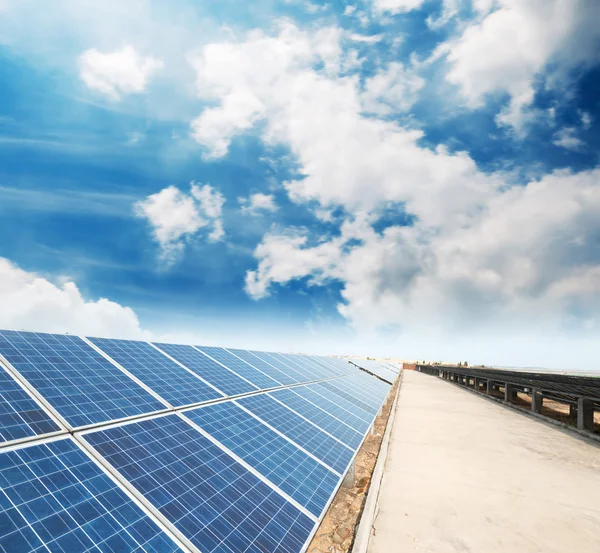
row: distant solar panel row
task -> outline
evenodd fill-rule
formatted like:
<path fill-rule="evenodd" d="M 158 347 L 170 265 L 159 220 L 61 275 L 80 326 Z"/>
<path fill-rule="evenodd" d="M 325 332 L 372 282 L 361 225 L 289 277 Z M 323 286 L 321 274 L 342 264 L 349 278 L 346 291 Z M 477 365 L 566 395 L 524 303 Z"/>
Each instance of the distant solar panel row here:
<path fill-rule="evenodd" d="M 60 431 L 57 415 L 74 429 L 80 443 L 69 437 L 3 449 L 0 439 L 0 551 L 115 551 L 171 552 L 195 548 L 203 552 L 300 553 L 306 546 L 391 387 L 337 359 L 191 346 L 0 331 L 0 352 L 31 390 L 54 408 L 49 413 L 0 366 L 0 397 L 6 398 L 8 419 L 0 409 L 0 436 L 7 442 Z M 171 406 L 178 409 L 193 406 L 177 413 L 162 413 Z M 110 424 L 102 428 L 89 428 L 101 422 Z"/>
<path fill-rule="evenodd" d="M 381 378 L 390 383 L 393 383 L 399 374 L 399 368 L 384 362 L 379 362 L 371 360 L 353 359 L 349 362 Z"/>

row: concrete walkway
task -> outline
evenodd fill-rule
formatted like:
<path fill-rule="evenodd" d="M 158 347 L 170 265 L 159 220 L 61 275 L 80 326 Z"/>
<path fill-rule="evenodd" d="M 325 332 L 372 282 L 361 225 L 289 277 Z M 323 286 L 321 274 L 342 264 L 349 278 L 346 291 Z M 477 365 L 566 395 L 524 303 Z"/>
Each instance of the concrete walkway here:
<path fill-rule="evenodd" d="M 502 553 L 556 552 L 600 553 L 600 445 L 486 399 L 434 377 L 405 370 L 399 398 L 368 553 L 412 552 L 417 551 L 439 553 L 455 552 Z"/>

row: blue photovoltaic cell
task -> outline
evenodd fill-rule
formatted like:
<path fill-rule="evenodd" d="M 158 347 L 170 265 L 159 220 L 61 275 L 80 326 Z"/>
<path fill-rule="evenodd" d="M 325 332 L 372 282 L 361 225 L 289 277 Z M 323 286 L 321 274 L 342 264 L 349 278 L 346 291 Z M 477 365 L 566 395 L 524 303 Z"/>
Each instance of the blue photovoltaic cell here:
<path fill-rule="evenodd" d="M 294 388 L 293 392 L 299 395 L 317 405 L 322 409 L 340 419 L 360 433 L 363 434 L 369 429 L 370 423 L 357 416 L 352 412 L 337 404 L 312 389 L 308 386 L 302 386 Z"/>
<path fill-rule="evenodd" d="M 275 362 L 269 363 L 247 351 L 228 348 L 228 351 L 239 357 L 243 360 L 260 370 L 283 385 L 294 384 L 302 381 L 303 380 L 298 380 L 290 373 L 285 372 L 285 367 L 282 367 Z"/>
<path fill-rule="evenodd" d="M 333 375 L 333 371 L 326 370 L 323 366 L 316 362 L 306 355 L 300 355 L 289 353 L 281 353 L 279 354 L 287 363 L 294 363 L 302 368 L 306 371 L 312 372 L 315 376 L 312 380 L 320 380 L 323 378 L 329 378 Z"/>
<path fill-rule="evenodd" d="M 49 416 L 7 372 L 0 366 L 0 443 L 59 431 L 60 428 Z"/>
<path fill-rule="evenodd" d="M 343 386 L 345 390 L 363 401 L 371 407 L 374 411 L 378 411 L 391 389 L 391 385 L 363 372 L 357 372 L 347 376 L 339 380 L 339 385 Z M 332 380 L 331 383 L 336 384 L 338 380 Z"/>
<path fill-rule="evenodd" d="M 319 373 L 321 379 L 326 378 L 330 378 L 338 376 L 338 371 L 326 364 L 319 360 L 319 358 L 315 356 L 308 356 L 304 355 L 294 354 L 293 357 L 299 363 L 303 363 L 312 367 Z"/>
<path fill-rule="evenodd" d="M 257 352 L 253 351 L 252 353 L 264 359 L 268 362 L 276 364 L 283 368 L 299 382 L 306 382 L 320 379 L 321 377 L 314 371 L 307 367 L 302 367 L 289 359 L 287 359 L 281 354 L 270 352 Z"/>
<path fill-rule="evenodd" d="M 333 438 L 286 407 L 265 394 L 249 396 L 236 401 L 242 405 L 325 463 L 332 468 L 340 473 L 344 473 L 347 466 L 353 455 L 353 450 Z"/>
<path fill-rule="evenodd" d="M 106 553 L 131 552 L 144 553 L 172 553 L 180 549 L 70 438 L 32 446 L 0 453 L 0 550 L 4 553 L 81 553 L 85 552 Z"/>
<path fill-rule="evenodd" d="M 0 331 L 0 353 L 73 427 L 77 427 L 163 410 L 165 406 L 77 336 L 8 331 Z"/>
<path fill-rule="evenodd" d="M 371 401 L 366 399 L 363 394 L 360 394 L 355 391 L 350 381 L 346 378 L 320 383 L 333 392 L 338 394 L 354 404 L 360 409 L 371 416 L 377 412 L 380 405 L 379 400 L 376 407 Z M 374 380 L 374 377 L 369 377 Z"/>
<path fill-rule="evenodd" d="M 280 383 L 276 381 L 252 366 L 222 348 L 216 347 L 196 346 L 196 347 L 244 378 L 251 382 L 261 389 L 266 389 L 279 387 Z"/>
<path fill-rule="evenodd" d="M 311 389 L 324 396 L 329 400 L 341 406 L 370 424 L 373 417 L 373 413 L 371 413 L 370 409 L 364 409 L 358 406 L 355 401 L 348 400 L 347 394 L 338 388 L 327 386 L 322 386 L 323 382 L 318 382 L 315 384 L 311 384 Z"/>
<path fill-rule="evenodd" d="M 319 517 L 339 481 L 339 477 L 232 402 L 225 402 L 185 412 L 186 416 L 245 461 L 273 483 L 316 516 Z"/>
<path fill-rule="evenodd" d="M 372 406 L 375 410 L 379 410 L 380 406 L 387 396 L 391 388 L 391 385 L 371 376 L 361 372 L 352 374 L 342 380 L 349 391 L 354 395 L 362 398 L 367 403 Z"/>
<path fill-rule="evenodd" d="M 177 415 L 173 414 L 87 434 L 83 437 L 116 469 L 194 545 L 204 553 L 268 552 L 298 553 L 307 539 L 314 525 L 310 519 Z"/>
<path fill-rule="evenodd" d="M 353 449 L 357 449 L 362 441 L 363 435 L 331 414 L 305 399 L 295 392 L 299 388 L 284 389 L 268 393 L 283 403 L 288 407 L 308 419 L 320 428 L 331 434 Z"/>
<path fill-rule="evenodd" d="M 223 397 L 223 395 L 189 372 L 147 343 L 138 341 L 92 338 L 87 338 L 101 349 L 124 368 L 172 405 L 179 407 Z"/>
<path fill-rule="evenodd" d="M 377 362 L 369 360 L 352 360 L 353 364 L 374 374 L 384 379 L 392 384 L 397 376 L 397 373 L 387 366 Z"/>
<path fill-rule="evenodd" d="M 317 361 L 333 370 L 335 375 L 341 375 L 349 373 L 351 369 L 351 367 L 347 361 L 336 358 L 326 357 L 318 356 L 320 357 L 312 357 Z"/>
<path fill-rule="evenodd" d="M 232 371 L 227 369 L 193 347 L 188 345 L 184 345 L 160 343 L 154 344 L 191 370 L 222 391 L 225 395 L 230 396 L 256 391 L 258 388 L 245 380 Z"/>

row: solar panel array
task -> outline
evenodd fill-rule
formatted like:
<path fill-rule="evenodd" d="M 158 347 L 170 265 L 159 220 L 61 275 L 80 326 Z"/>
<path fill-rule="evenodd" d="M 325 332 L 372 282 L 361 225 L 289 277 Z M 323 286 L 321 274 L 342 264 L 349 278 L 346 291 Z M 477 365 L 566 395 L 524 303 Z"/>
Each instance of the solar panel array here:
<path fill-rule="evenodd" d="M 360 359 L 350 359 L 350 363 L 384 380 L 390 384 L 394 382 L 401 369 L 400 367 L 393 363 L 383 361 L 379 361 Z"/>
<path fill-rule="evenodd" d="M 304 551 L 392 387 L 341 359 L 210 347 L 8 331 L 0 331 L 0 552 L 26 551 L 62 553 L 136 551 L 140 552 L 299 553 Z"/>

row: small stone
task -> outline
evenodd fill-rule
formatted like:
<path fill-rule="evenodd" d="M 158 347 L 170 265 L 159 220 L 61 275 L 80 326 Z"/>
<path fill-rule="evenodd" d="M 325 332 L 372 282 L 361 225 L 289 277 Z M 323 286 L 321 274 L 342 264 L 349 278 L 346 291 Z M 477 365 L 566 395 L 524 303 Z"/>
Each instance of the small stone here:
<path fill-rule="evenodd" d="M 339 526 L 335 531 L 333 535 L 333 539 L 335 543 L 339 543 L 340 544 L 344 542 L 350 535 L 351 534 L 351 530 L 349 527 L 345 526 Z"/>

